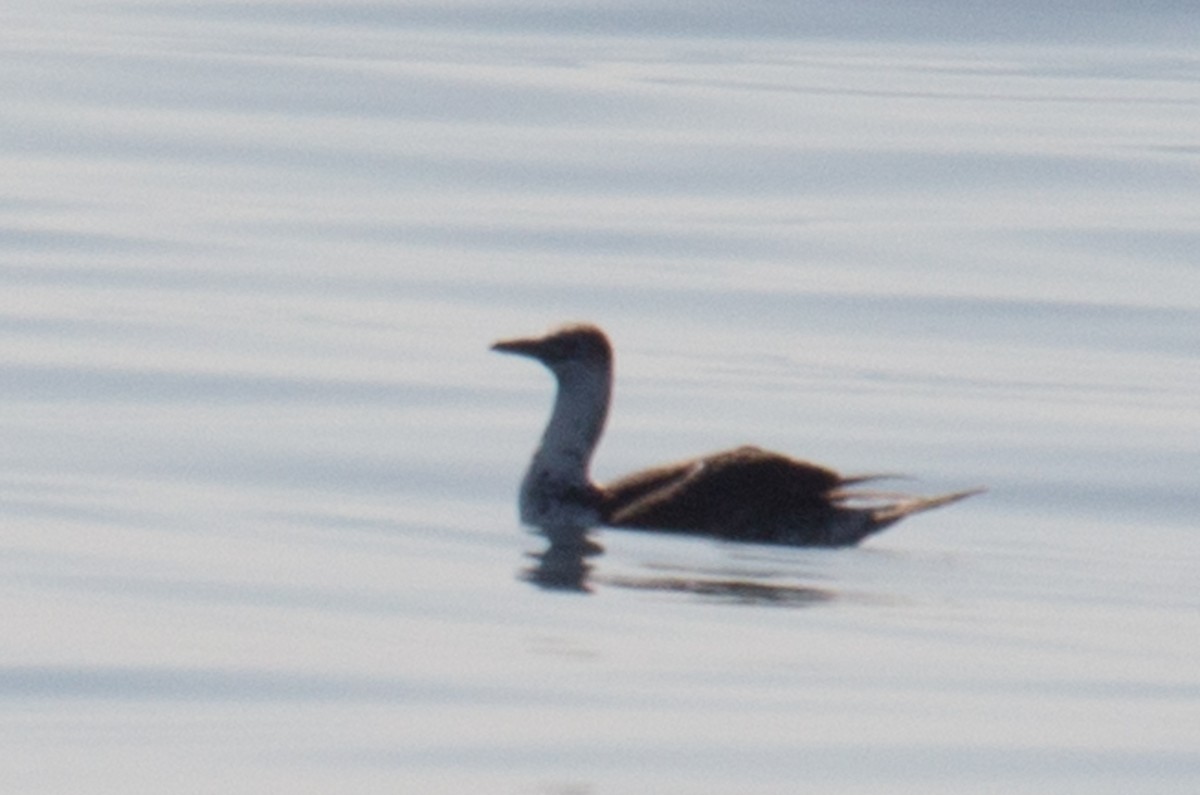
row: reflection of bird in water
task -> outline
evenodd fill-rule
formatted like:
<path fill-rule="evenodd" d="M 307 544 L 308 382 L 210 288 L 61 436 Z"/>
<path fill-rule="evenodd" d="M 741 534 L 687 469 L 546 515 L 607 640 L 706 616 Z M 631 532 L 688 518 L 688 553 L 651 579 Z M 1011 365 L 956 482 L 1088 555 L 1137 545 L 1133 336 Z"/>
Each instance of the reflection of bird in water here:
<path fill-rule="evenodd" d="M 589 474 L 590 460 L 604 428 L 612 389 L 612 349 L 606 336 L 597 326 L 572 324 L 542 337 L 498 341 L 492 349 L 535 358 L 553 372 L 559 385 L 551 417 L 520 488 L 520 509 L 522 521 L 541 528 L 584 528 L 598 525 L 700 534 L 731 540 L 810 546 L 850 546 L 911 514 L 951 503 L 982 491 L 977 489 L 928 498 L 846 489 L 871 477 L 844 477 L 826 468 L 748 445 L 631 474 L 606 485 L 592 484 Z"/>
<path fill-rule="evenodd" d="M 599 546 L 588 547 L 551 541 L 548 547 L 541 552 L 529 555 L 536 563 L 523 572 L 523 578 L 544 589 L 551 590 L 589 592 L 592 567 L 587 558 L 601 554 L 602 550 Z"/>
<path fill-rule="evenodd" d="M 541 528 L 550 545 L 542 552 L 529 555 L 537 563 L 523 572 L 523 578 L 542 588 L 552 590 L 587 592 L 591 590 L 589 583 L 592 566 L 587 559 L 603 553 L 603 548 L 589 536 L 589 528 L 578 526 L 558 526 Z"/>

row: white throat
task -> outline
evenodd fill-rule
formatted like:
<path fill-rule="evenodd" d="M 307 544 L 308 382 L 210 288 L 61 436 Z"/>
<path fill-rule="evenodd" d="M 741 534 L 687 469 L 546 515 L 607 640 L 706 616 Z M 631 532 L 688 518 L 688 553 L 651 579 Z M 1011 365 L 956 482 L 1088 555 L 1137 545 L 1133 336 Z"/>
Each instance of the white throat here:
<path fill-rule="evenodd" d="M 536 526 L 592 526 L 600 521 L 597 490 L 591 483 L 589 471 L 591 458 L 605 425 L 611 393 L 611 373 L 608 368 L 577 362 L 565 362 L 554 367 L 558 387 L 552 414 L 521 486 L 520 503 L 522 520 Z"/>

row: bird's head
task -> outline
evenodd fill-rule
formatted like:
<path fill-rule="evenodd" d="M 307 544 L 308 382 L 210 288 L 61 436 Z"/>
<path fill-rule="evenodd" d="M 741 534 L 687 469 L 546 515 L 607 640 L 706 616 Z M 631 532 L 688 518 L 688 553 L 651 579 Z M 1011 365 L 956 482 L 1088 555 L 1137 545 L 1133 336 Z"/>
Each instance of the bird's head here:
<path fill-rule="evenodd" d="M 598 327 L 587 324 L 574 324 L 557 328 L 543 336 L 502 340 L 492 344 L 492 350 L 529 357 L 538 360 L 560 378 L 573 371 L 607 372 L 611 365 L 612 349 L 606 335 Z"/>

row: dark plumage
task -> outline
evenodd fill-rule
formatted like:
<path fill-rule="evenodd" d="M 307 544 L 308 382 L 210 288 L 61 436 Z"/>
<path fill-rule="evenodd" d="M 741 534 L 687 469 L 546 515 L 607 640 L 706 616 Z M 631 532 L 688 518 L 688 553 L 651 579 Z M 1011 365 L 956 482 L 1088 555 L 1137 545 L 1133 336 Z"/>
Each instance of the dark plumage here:
<path fill-rule="evenodd" d="M 612 350 L 602 330 L 590 325 L 566 326 L 543 337 L 498 342 L 493 349 L 536 358 L 551 370 L 559 382 L 553 414 L 522 485 L 520 501 L 523 520 L 537 526 L 588 526 L 599 524 L 638 529 L 702 534 L 730 540 L 825 546 L 849 546 L 913 513 L 944 505 L 978 493 L 978 489 L 929 498 L 848 490 L 871 477 L 846 478 L 830 469 L 748 445 L 631 474 L 599 487 L 591 482 L 588 472 L 591 456 L 603 430 L 608 409 L 612 377 Z"/>

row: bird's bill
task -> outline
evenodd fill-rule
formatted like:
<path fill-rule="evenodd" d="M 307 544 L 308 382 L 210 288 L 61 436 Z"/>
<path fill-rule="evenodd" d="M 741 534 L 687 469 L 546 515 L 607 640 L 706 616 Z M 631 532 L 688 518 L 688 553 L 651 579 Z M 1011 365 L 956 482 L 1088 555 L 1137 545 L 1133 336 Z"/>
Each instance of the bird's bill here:
<path fill-rule="evenodd" d="M 490 348 L 495 351 L 536 358 L 540 358 L 544 341 L 542 338 L 514 338 L 516 339 L 501 340 L 494 343 Z"/>

